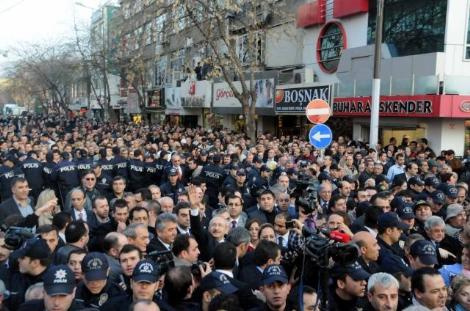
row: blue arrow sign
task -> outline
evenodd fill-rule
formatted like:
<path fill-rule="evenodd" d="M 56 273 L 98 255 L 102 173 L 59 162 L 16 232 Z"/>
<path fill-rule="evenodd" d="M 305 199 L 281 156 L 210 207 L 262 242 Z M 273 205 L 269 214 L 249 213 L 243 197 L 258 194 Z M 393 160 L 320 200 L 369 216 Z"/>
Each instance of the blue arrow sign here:
<path fill-rule="evenodd" d="M 309 133 L 309 140 L 312 145 L 316 148 L 319 149 L 323 149 L 329 146 L 331 143 L 333 139 L 333 134 L 330 128 L 326 125 L 322 124 L 318 124 L 311 128 L 310 132 Z"/>

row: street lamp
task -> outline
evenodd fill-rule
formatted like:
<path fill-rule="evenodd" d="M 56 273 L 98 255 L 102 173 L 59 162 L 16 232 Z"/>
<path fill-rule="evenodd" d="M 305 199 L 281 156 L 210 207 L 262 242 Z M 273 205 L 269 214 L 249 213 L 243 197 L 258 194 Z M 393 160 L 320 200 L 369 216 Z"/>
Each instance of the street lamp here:
<path fill-rule="evenodd" d="M 374 69 L 372 87 L 370 130 L 370 135 L 369 144 L 371 148 L 375 148 L 378 142 L 379 122 L 380 98 L 380 86 L 381 82 L 380 77 L 381 55 L 382 36 L 383 28 L 383 20 L 384 4 L 384 0 L 377 0 L 377 16 L 376 21 L 375 42 Z"/>

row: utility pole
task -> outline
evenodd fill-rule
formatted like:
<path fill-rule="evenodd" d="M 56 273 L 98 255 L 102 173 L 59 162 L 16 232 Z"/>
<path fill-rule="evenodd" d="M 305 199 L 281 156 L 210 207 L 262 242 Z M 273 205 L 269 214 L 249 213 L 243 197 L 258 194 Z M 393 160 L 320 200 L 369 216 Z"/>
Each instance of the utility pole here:
<path fill-rule="evenodd" d="M 372 96 L 370 126 L 370 136 L 369 143 L 371 148 L 375 148 L 378 142 L 379 122 L 380 91 L 381 79 L 380 81 L 381 58 L 381 48 L 382 42 L 383 22 L 384 0 L 377 0 L 377 11 L 375 37 L 374 69 L 372 87 Z"/>

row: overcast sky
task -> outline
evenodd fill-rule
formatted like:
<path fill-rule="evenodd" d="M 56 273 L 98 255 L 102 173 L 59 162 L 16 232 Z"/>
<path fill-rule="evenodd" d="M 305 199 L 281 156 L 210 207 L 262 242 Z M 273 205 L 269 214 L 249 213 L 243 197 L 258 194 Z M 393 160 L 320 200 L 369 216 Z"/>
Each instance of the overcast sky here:
<path fill-rule="evenodd" d="M 102 0 L 0 0 L 0 72 L 12 57 L 11 53 L 6 58 L 3 54 L 10 49 L 18 46 L 25 42 L 30 43 L 37 43 L 50 41 L 56 42 L 73 35 L 74 15 L 78 24 L 84 26 L 89 24 L 93 10 L 97 8 L 106 1 Z"/>

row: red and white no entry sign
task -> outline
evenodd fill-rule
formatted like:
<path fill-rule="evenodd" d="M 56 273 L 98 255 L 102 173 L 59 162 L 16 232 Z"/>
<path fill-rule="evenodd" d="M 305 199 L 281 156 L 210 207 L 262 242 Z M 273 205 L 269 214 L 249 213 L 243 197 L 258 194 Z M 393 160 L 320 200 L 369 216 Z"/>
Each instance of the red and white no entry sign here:
<path fill-rule="evenodd" d="M 320 99 L 317 99 L 310 101 L 306 108 L 306 115 L 308 119 L 311 123 L 318 124 L 324 123 L 329 119 L 330 115 L 330 108 L 329 104 L 325 101 Z"/>

